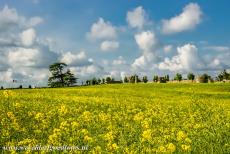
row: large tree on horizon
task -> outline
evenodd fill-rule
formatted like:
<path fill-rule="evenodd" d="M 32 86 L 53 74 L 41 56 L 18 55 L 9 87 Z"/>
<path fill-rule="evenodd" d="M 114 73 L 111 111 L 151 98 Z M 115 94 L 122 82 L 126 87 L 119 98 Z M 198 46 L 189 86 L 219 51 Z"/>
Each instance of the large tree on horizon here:
<path fill-rule="evenodd" d="M 54 63 L 49 66 L 49 70 L 51 74 L 51 75 L 48 80 L 48 86 L 53 87 L 61 87 L 68 86 L 72 85 L 76 83 L 77 78 L 75 78 L 73 74 L 72 74 L 68 68 L 67 72 L 64 72 L 64 68 L 67 67 L 67 64 L 61 62 L 57 62 L 55 63 Z"/>

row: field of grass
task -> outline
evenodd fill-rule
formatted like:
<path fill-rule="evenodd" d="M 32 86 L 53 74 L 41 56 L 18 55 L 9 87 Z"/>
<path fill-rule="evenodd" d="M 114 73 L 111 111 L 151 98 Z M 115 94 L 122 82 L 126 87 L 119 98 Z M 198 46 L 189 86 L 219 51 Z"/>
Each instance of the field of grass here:
<path fill-rule="evenodd" d="M 0 91 L 0 146 L 26 146 L 33 147 L 37 145 L 45 146 L 52 145 L 57 147 L 65 145 L 72 146 L 88 146 L 88 150 L 84 151 L 72 151 L 72 153 L 158 153 L 205 153 L 209 154 L 214 153 L 220 154 L 225 153 L 230 153 L 230 84 L 121 84 L 119 85 L 103 85 L 83 87 L 48 89 L 20 89 L 9 91 Z M 58 154 L 58 149 L 54 152 Z M 32 151 L 27 150 L 29 154 Z"/>

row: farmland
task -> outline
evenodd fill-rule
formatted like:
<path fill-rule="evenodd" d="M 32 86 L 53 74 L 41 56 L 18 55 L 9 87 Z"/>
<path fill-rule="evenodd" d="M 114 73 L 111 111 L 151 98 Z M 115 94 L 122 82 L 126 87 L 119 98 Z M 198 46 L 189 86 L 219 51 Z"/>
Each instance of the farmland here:
<path fill-rule="evenodd" d="M 64 88 L 30 89 L 0 90 L 0 146 L 24 146 L 33 147 L 37 145 L 45 146 L 49 145 L 58 146 L 68 145 L 69 146 L 88 146 L 87 151 L 76 150 L 71 153 L 192 153 L 230 153 L 230 84 L 183 84 L 176 83 L 158 84 L 154 83 L 142 84 L 128 84 L 106 85 L 88 86 Z M 12 149 L 10 152 L 19 152 Z M 26 152 L 31 153 L 30 149 Z"/>

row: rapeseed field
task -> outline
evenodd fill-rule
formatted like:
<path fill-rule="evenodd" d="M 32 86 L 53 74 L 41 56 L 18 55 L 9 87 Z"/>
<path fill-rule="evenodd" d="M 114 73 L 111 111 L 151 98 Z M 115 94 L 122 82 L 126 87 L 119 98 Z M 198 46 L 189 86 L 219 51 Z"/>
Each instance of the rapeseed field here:
<path fill-rule="evenodd" d="M 129 154 L 154 153 L 205 153 L 209 154 L 214 153 L 219 154 L 230 153 L 230 84 L 156 84 L 151 83 L 147 84 L 129 84 L 107 85 L 88 86 L 64 88 L 30 89 L 0 90 L 0 146 L 3 153 L 31 153 L 37 151 L 27 147 L 44 146 L 79 146 L 78 150 L 69 150 L 61 151 L 53 149 L 52 153 L 125 153 Z M 9 146 L 24 147 L 28 149 L 12 149 L 4 150 L 3 147 L 11 147 Z M 46 149 L 39 153 L 49 153 Z M 81 149 L 81 146 L 86 146 L 86 149 Z"/>

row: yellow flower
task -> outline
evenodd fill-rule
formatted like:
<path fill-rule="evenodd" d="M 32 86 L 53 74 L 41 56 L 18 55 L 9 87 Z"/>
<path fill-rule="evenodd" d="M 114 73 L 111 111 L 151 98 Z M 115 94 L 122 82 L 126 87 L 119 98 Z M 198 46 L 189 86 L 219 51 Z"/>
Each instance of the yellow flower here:
<path fill-rule="evenodd" d="M 14 92 L 10 90 L 4 90 L 3 94 L 5 98 L 6 97 L 7 98 L 14 95 Z"/>
<path fill-rule="evenodd" d="M 184 139 L 188 136 L 182 131 L 179 131 L 177 134 L 177 140 L 179 141 Z"/>
<path fill-rule="evenodd" d="M 80 133 L 84 135 L 87 135 L 89 133 L 87 129 L 82 129 Z"/>
<path fill-rule="evenodd" d="M 14 118 L 14 116 L 13 112 L 7 112 L 7 116 L 10 118 Z"/>
<path fill-rule="evenodd" d="M 75 129 L 79 127 L 79 123 L 74 121 L 75 122 L 71 122 L 72 129 Z"/>
<path fill-rule="evenodd" d="M 182 144 L 184 145 L 181 145 L 182 150 L 187 152 L 190 151 L 191 151 L 191 146 L 189 145 Z"/>
<path fill-rule="evenodd" d="M 133 121 L 140 121 L 144 119 L 144 115 L 141 111 L 140 113 L 136 114 L 133 119 L 135 120 Z"/>
<path fill-rule="evenodd" d="M 66 106 L 65 105 L 61 105 L 60 109 L 59 110 L 60 113 L 64 115 L 68 112 L 68 110 Z"/>
<path fill-rule="evenodd" d="M 192 143 L 192 140 L 188 138 L 187 139 L 186 137 L 185 142 L 190 143 Z"/>
<path fill-rule="evenodd" d="M 113 132 L 111 131 L 106 134 L 105 133 L 105 137 L 104 135 L 105 140 L 110 141 L 114 139 Z"/>
<path fill-rule="evenodd" d="M 152 133 L 151 129 L 147 129 L 146 131 L 143 131 L 142 136 L 144 140 L 151 140 L 151 137 Z"/>
<path fill-rule="evenodd" d="M 147 120 L 144 120 L 142 123 L 142 127 L 146 129 L 149 128 L 149 124 Z"/>
<path fill-rule="evenodd" d="M 38 113 L 35 115 L 35 119 L 38 120 L 42 120 L 44 117 L 43 113 Z"/>
<path fill-rule="evenodd" d="M 171 153 L 172 153 L 176 150 L 176 146 L 172 143 L 169 143 L 167 146 L 167 151 Z"/>
<path fill-rule="evenodd" d="M 84 141 L 87 142 L 92 142 L 93 140 L 93 138 L 88 136 L 87 134 L 84 138 Z"/>
<path fill-rule="evenodd" d="M 159 152 L 161 153 L 165 153 L 166 152 L 166 148 L 164 146 L 160 146 L 158 149 Z"/>
<path fill-rule="evenodd" d="M 107 146 L 108 146 L 109 150 L 115 151 L 116 150 L 119 148 L 117 144 L 115 143 L 111 144 L 110 142 Z"/>
<path fill-rule="evenodd" d="M 96 146 L 93 150 L 92 153 L 95 154 L 100 154 L 101 152 L 102 151 L 100 146 Z"/>
<path fill-rule="evenodd" d="M 86 120 L 86 122 L 91 120 L 91 113 L 89 111 L 85 111 L 84 113 L 83 111 L 82 117 L 85 122 Z"/>

